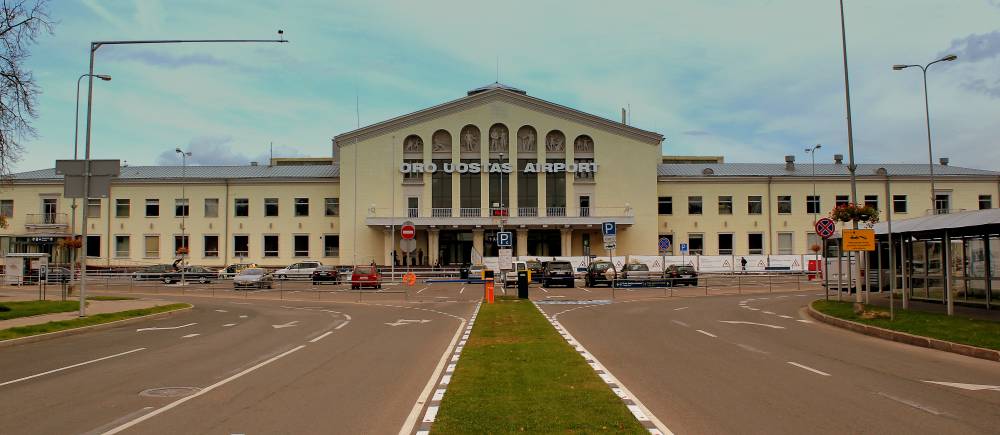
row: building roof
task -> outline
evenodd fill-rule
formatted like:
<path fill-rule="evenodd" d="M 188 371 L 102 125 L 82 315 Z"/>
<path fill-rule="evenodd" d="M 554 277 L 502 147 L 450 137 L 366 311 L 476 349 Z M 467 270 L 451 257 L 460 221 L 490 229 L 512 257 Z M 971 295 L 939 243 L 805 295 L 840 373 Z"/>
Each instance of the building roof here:
<path fill-rule="evenodd" d="M 893 221 L 892 226 L 894 234 L 958 229 L 991 225 L 1000 225 L 1000 208 L 943 214 L 939 214 L 903 220 Z M 882 222 L 875 225 L 876 234 L 888 234 L 888 222 Z"/>
<path fill-rule="evenodd" d="M 787 169 L 785 164 L 757 163 L 737 163 L 705 164 L 694 163 L 690 164 L 659 164 L 658 169 L 658 177 L 694 177 L 743 176 L 747 177 L 760 176 L 786 176 L 809 177 L 813 175 L 811 163 L 797 163 L 792 170 Z M 876 176 L 879 168 L 885 168 L 889 176 L 927 176 L 929 172 L 927 164 L 859 164 L 856 172 L 857 176 Z M 934 165 L 934 176 L 989 176 L 1000 177 L 1000 172 L 944 165 Z M 817 163 L 815 167 L 815 175 L 820 176 L 849 176 L 847 164 Z"/>
<path fill-rule="evenodd" d="M 469 96 L 479 93 L 495 89 L 503 89 L 507 90 L 524 95 L 527 95 L 526 91 L 510 86 L 496 82 L 491 84 L 474 89 L 467 92 Z"/>
<path fill-rule="evenodd" d="M 185 168 L 181 166 L 132 166 L 122 167 L 119 179 L 130 180 L 207 179 L 284 179 L 307 178 L 339 178 L 339 165 L 303 165 L 301 166 L 189 166 Z M 54 168 L 11 174 L 11 178 L 15 181 L 33 181 L 62 180 L 62 176 L 56 174 Z"/>

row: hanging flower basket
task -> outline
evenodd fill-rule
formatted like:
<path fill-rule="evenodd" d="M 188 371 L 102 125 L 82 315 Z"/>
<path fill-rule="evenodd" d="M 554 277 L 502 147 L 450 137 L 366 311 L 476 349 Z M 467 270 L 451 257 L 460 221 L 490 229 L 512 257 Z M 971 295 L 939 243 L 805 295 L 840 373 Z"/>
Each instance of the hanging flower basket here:
<path fill-rule="evenodd" d="M 863 223 L 869 225 L 873 225 L 879 221 L 879 214 L 877 209 L 873 207 L 865 205 L 858 205 L 853 203 L 849 203 L 835 208 L 829 213 L 829 217 L 835 221 L 842 222 L 854 222 Z"/>
<path fill-rule="evenodd" d="M 822 248 L 822 246 L 818 244 L 814 244 L 810 246 L 810 250 L 814 252 L 815 253 L 819 252 Z"/>
<path fill-rule="evenodd" d="M 82 240 L 78 238 L 70 237 L 60 238 L 57 244 L 60 246 L 71 249 L 76 249 L 82 247 Z"/>

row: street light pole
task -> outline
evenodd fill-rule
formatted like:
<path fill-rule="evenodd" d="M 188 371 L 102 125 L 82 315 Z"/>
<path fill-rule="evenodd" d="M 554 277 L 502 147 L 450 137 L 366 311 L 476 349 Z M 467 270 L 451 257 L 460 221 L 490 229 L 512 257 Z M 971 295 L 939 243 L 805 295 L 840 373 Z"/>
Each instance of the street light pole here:
<path fill-rule="evenodd" d="M 176 147 L 175 152 L 181 155 L 182 159 L 182 176 L 181 185 L 182 191 L 181 196 L 183 208 L 181 228 L 182 232 L 181 237 L 183 252 L 180 253 L 181 259 L 181 279 L 180 283 L 183 288 L 186 284 L 186 268 L 183 260 L 185 255 L 189 255 L 189 244 L 186 233 L 186 218 L 189 213 L 190 207 L 189 201 L 186 195 L 186 158 L 192 156 L 191 151 L 185 152 Z"/>
<path fill-rule="evenodd" d="M 817 144 L 812 147 L 804 149 L 806 152 L 810 153 L 811 157 L 812 177 L 812 197 L 815 202 L 815 206 L 813 208 L 813 222 L 814 228 L 817 221 L 817 214 L 821 204 L 820 200 L 817 196 L 816 187 L 815 153 L 818 148 L 819 150 L 822 146 L 821 144 Z M 818 269 L 819 267 L 819 256 L 817 251 L 814 251 L 814 263 Z M 826 273 L 825 263 L 823 269 L 824 276 Z M 824 250 L 824 259 L 826 254 Z"/>
<path fill-rule="evenodd" d="M 851 194 L 852 202 L 857 206 L 856 167 L 854 156 L 853 135 L 853 129 L 851 115 L 851 108 L 849 76 L 844 9 L 843 4 L 843 0 L 839 0 L 840 9 L 841 27 L 843 62 L 845 89 L 846 111 L 849 163 L 848 167 L 850 175 Z M 857 273 L 857 280 L 854 279 L 855 273 L 860 271 L 853 271 L 851 277 L 848 281 L 848 288 L 851 288 L 852 281 L 858 285 L 854 307 L 855 311 L 859 311 L 862 307 L 861 302 L 862 302 L 860 290 L 860 273 Z M 853 229 L 858 229 L 857 221 L 853 221 Z M 848 268 L 851 269 L 850 256 L 848 262 Z M 860 269 L 860 265 L 855 269 Z M 841 248 L 843 244 L 841 241 Z"/>
<path fill-rule="evenodd" d="M 85 77 L 91 76 L 91 74 L 83 74 L 77 79 L 76 94 L 76 106 L 75 113 L 74 136 L 74 147 L 73 160 L 78 159 L 78 141 L 79 119 L 79 102 L 80 86 L 81 80 Z M 77 199 L 73 197 L 71 207 L 71 219 L 70 236 L 75 238 L 76 232 L 76 219 Z M 70 282 L 75 275 L 75 258 L 70 258 Z M 98 74 L 97 77 L 104 81 L 109 81 L 113 78 L 109 75 Z M 77 248 L 73 247 L 71 252 L 75 252 Z"/>
<path fill-rule="evenodd" d="M 85 200 L 89 199 L 89 193 L 91 170 L 90 158 L 91 142 L 92 112 L 92 98 L 94 71 L 94 62 L 96 53 L 99 48 L 105 45 L 161 44 L 196 43 L 259 43 L 270 42 L 285 43 L 290 41 L 283 39 L 283 30 L 278 30 L 278 40 L 228 39 L 180 40 L 137 40 L 115 41 L 94 41 L 90 43 L 89 54 L 87 116 L 85 147 L 85 156 L 83 180 L 83 196 Z M 82 229 L 81 234 L 82 240 L 81 249 L 84 253 L 80 287 L 80 317 L 85 317 L 86 270 L 87 228 L 88 207 L 84 207 L 82 215 Z"/>
<path fill-rule="evenodd" d="M 929 113 L 929 105 L 927 79 L 927 71 L 932 64 L 947 61 L 953 61 L 957 59 L 956 55 L 950 54 L 925 65 L 907 65 L 899 64 L 893 65 L 892 69 L 896 71 L 902 70 L 911 67 L 917 67 L 922 70 L 924 94 L 925 100 L 925 117 L 927 134 L 929 165 L 930 197 L 931 214 L 937 214 L 934 174 L 934 166 L 932 148 L 932 140 Z"/>

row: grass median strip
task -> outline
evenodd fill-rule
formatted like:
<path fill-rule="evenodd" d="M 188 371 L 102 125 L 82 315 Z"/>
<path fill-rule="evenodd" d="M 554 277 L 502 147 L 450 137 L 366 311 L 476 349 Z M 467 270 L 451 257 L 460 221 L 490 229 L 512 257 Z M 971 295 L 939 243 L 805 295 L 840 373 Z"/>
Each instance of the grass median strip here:
<path fill-rule="evenodd" d="M 822 301 L 814 301 L 812 307 L 822 313 L 847 320 L 891 330 L 942 340 L 996 350 L 1000 350 L 1000 322 L 952 316 L 908 310 L 895 310 L 895 320 L 884 317 L 865 318 L 853 313 L 852 302 Z M 865 311 L 888 314 L 888 308 L 865 306 Z"/>
<path fill-rule="evenodd" d="M 177 310 L 190 307 L 190 304 L 178 303 L 112 313 L 97 314 L 86 317 L 69 320 L 48 322 L 43 324 L 9 328 L 0 331 L 0 341 L 65 330 L 107 323 L 130 318 Z"/>
<path fill-rule="evenodd" d="M 77 310 L 80 307 L 78 301 L 58 301 L 37 300 L 33 301 L 16 301 L 0 303 L 0 320 L 6 320 L 18 318 L 54 313 L 68 312 Z"/>
<path fill-rule="evenodd" d="M 649 433 L 577 352 L 572 349 L 529 301 L 500 299 L 494 304 L 484 304 L 481 308 L 471 335 L 463 351 L 432 428 L 434 434 L 496 433 L 526 432 L 531 433 L 589 433 L 594 432 Z"/>

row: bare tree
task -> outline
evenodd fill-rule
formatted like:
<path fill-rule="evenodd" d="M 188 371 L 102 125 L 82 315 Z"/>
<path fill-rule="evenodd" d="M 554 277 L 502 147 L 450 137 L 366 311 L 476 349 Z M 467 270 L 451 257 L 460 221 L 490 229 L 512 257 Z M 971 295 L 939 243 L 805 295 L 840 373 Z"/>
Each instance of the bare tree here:
<path fill-rule="evenodd" d="M 18 160 L 22 151 L 22 139 L 36 137 L 36 131 L 30 124 L 37 116 L 36 105 L 37 95 L 41 93 L 30 70 L 24 70 L 24 63 L 30 55 L 29 48 L 41 33 L 51 33 L 52 22 L 48 14 L 48 0 L 2 0 L 2 9 L 0 17 L 0 177 L 6 178 L 9 174 L 12 164 Z"/>

